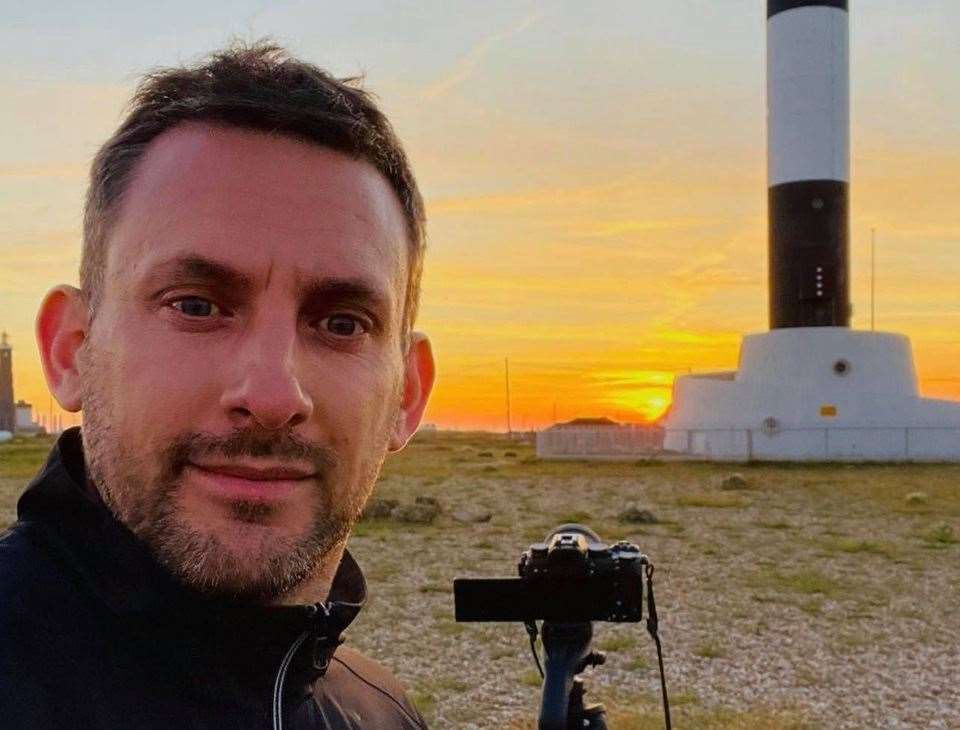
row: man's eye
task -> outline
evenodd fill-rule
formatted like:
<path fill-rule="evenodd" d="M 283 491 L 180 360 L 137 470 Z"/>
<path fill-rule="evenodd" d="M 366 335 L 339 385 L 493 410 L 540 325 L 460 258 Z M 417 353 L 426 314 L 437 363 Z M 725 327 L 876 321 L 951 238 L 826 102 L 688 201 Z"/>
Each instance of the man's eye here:
<path fill-rule="evenodd" d="M 321 327 L 329 333 L 341 337 L 349 337 L 362 334 L 365 328 L 362 322 L 356 317 L 346 314 L 335 314 L 324 318 L 321 322 Z"/>
<path fill-rule="evenodd" d="M 219 308 L 213 303 L 200 297 L 184 297 L 171 303 L 173 307 L 177 309 L 187 316 L 192 317 L 204 318 L 219 313 Z"/>

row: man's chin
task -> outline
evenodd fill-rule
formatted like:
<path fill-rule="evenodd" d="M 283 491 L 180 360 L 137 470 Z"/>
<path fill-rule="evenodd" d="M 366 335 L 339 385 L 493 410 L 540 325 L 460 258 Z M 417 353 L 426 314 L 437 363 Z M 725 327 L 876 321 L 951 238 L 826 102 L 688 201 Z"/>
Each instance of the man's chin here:
<path fill-rule="evenodd" d="M 309 535 L 294 535 L 282 527 L 250 520 L 227 519 L 201 525 L 192 525 L 187 521 L 166 522 L 163 532 L 153 532 L 148 539 L 160 562 L 183 583 L 206 595 L 268 602 L 277 599 L 311 575 L 322 562 L 325 552 L 322 546 Z"/>

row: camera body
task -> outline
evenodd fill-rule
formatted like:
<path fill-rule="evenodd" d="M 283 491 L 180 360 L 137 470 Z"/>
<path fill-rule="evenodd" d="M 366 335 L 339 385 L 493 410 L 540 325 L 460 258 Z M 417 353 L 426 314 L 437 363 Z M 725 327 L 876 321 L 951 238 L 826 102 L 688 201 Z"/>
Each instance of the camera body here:
<path fill-rule="evenodd" d="M 460 578 L 454 581 L 456 621 L 544 621 L 574 623 L 594 621 L 637 622 L 642 619 L 644 569 L 649 562 L 637 545 L 622 541 L 611 546 L 603 542 L 595 532 L 582 525 L 566 524 L 553 529 L 544 542 L 532 544 L 522 555 L 518 565 L 519 578 L 469 579 Z"/>

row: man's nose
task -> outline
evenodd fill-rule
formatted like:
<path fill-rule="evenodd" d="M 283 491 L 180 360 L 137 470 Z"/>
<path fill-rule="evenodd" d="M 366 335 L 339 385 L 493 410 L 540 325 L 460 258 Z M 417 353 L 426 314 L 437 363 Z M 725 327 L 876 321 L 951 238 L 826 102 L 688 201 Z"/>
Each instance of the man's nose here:
<path fill-rule="evenodd" d="M 291 326 L 289 333 L 277 325 L 247 336 L 231 368 L 232 380 L 221 396 L 221 405 L 236 426 L 254 419 L 262 428 L 273 430 L 296 426 L 309 419 L 313 411 L 313 402 L 303 387 L 297 373 L 295 352 L 296 335 Z"/>

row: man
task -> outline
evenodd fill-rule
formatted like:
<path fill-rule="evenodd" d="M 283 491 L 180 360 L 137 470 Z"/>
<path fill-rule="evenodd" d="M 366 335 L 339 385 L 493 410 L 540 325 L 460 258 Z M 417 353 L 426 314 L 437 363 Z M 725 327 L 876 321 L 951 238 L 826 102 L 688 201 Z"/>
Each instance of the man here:
<path fill-rule="evenodd" d="M 66 430 L 18 504 L 18 521 L 0 542 L 0 727 L 14 728 L 418 728 L 425 723 L 387 671 L 339 643 L 365 598 L 364 578 L 344 547 L 388 452 L 402 449 L 419 424 L 435 376 L 428 339 L 414 330 L 424 239 L 424 209 L 412 172 L 389 123 L 365 92 L 267 44 L 232 47 L 197 67 L 161 70 L 142 81 L 125 121 L 94 159 L 86 208 L 79 289 L 63 285 L 48 292 L 37 318 L 38 341 L 48 386 L 64 409 L 84 412 L 83 428 Z"/>

